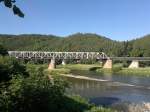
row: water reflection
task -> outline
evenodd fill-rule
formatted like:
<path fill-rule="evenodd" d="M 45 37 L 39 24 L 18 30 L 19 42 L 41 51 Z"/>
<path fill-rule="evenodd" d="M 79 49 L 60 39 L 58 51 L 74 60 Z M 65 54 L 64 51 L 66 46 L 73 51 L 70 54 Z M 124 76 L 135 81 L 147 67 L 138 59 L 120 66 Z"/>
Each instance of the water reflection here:
<path fill-rule="evenodd" d="M 120 99 L 119 98 L 111 97 L 95 97 L 97 98 L 92 98 L 90 102 L 92 103 L 93 101 L 96 105 L 109 106 L 110 106 L 119 102 L 120 102 Z"/>
<path fill-rule="evenodd" d="M 122 102 L 126 101 L 127 102 L 150 102 L 150 89 L 142 88 L 138 88 L 130 86 L 126 86 L 117 84 L 111 81 L 107 82 L 92 81 L 88 80 L 79 79 L 71 78 L 67 78 L 72 84 L 71 89 L 67 92 L 74 94 L 78 94 L 82 96 L 90 99 L 90 101 L 96 104 L 104 105 L 110 105 L 114 103 Z"/>
<path fill-rule="evenodd" d="M 105 74 L 100 73 L 92 71 L 77 70 L 72 70 L 72 73 L 76 75 L 83 75 L 96 78 L 99 79 L 103 79 L 116 82 L 121 82 L 135 85 L 140 86 L 150 87 L 150 79 L 149 77 L 145 77 L 141 76 L 142 77 L 137 76 L 123 75 L 114 75 L 109 73 Z"/>

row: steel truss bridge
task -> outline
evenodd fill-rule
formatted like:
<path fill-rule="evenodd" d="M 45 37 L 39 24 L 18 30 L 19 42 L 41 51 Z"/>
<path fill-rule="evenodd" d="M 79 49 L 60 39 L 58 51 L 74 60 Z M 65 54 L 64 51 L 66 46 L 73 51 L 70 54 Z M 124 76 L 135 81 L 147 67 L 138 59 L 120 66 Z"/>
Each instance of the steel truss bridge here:
<path fill-rule="evenodd" d="M 8 51 L 9 56 L 14 57 L 20 59 L 95 59 L 106 60 L 110 58 L 104 53 L 102 52 L 52 52 L 36 51 Z"/>
<path fill-rule="evenodd" d="M 20 59 L 92 59 L 107 60 L 109 59 L 114 60 L 118 60 L 122 61 L 123 60 L 130 61 L 134 60 L 143 61 L 150 61 L 150 57 L 111 57 L 107 56 L 104 52 L 53 52 L 37 51 L 8 51 L 9 56 L 14 57 Z"/>

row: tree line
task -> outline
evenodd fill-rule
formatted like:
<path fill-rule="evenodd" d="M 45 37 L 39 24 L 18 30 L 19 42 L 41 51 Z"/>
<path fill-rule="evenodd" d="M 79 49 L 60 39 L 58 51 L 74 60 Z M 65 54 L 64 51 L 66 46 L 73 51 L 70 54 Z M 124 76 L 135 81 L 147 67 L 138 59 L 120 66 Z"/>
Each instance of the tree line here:
<path fill-rule="evenodd" d="M 104 52 L 109 56 L 137 56 L 141 57 L 146 56 L 150 56 L 150 45 L 149 43 L 150 39 L 150 35 L 147 35 L 138 39 L 136 39 L 129 41 L 118 41 L 112 40 L 108 38 L 95 34 L 85 33 L 87 34 L 78 33 L 76 34 L 75 34 L 62 38 L 58 36 L 50 35 L 0 35 L 0 44 L 4 46 L 9 50 L 14 50 L 37 51 L 77 51 L 75 52 L 87 51 L 91 52 L 92 51 L 100 52 Z"/>

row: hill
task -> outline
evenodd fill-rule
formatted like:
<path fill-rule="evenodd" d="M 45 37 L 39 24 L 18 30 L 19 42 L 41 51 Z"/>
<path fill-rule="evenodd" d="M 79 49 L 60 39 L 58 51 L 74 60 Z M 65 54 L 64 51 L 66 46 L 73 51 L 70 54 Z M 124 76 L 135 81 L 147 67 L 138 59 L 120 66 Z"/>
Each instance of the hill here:
<path fill-rule="evenodd" d="M 135 55 L 142 56 L 148 56 L 146 57 L 150 56 L 150 35 L 147 35 L 138 39 L 130 41 L 133 43 L 132 48 L 133 46 L 132 51 L 132 55 L 137 56 Z"/>
<path fill-rule="evenodd" d="M 92 34 L 86 33 L 87 34 L 78 33 L 77 34 L 71 35 L 67 37 L 62 38 L 57 36 L 51 35 L 0 35 L 0 44 L 1 44 L 7 48 L 9 50 L 14 50 L 40 51 L 102 51 L 106 53 L 111 56 L 150 56 L 150 43 L 149 45 L 150 39 L 150 35 L 145 36 L 141 38 L 135 40 L 123 42 L 115 41 L 110 39 L 96 34 Z"/>

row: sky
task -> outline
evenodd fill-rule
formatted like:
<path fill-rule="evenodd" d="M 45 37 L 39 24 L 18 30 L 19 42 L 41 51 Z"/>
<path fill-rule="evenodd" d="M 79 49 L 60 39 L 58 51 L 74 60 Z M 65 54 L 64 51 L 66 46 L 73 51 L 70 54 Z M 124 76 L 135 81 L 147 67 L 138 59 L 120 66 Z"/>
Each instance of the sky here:
<path fill-rule="evenodd" d="M 1 3 L 0 8 L 0 34 L 51 34 L 59 36 L 67 36 L 72 34 L 81 32 L 82 33 L 95 33 L 100 35 L 105 36 L 114 40 L 129 40 L 137 38 L 145 35 L 150 34 L 150 0 L 16 0 L 18 5 L 22 10 L 25 14 L 25 18 L 20 18 L 14 15 L 11 10 L 7 8 Z"/>

